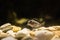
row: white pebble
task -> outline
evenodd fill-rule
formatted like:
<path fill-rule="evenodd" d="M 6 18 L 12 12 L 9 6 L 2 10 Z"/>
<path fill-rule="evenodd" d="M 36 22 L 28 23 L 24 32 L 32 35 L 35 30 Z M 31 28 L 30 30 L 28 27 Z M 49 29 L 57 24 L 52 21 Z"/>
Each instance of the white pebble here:
<path fill-rule="evenodd" d="M 47 30 L 39 30 L 41 31 L 37 31 L 36 30 L 35 35 L 38 40 L 51 40 L 54 35 L 54 33 Z"/>
<path fill-rule="evenodd" d="M 10 36 L 2 39 L 0 40 L 18 40 Z"/>

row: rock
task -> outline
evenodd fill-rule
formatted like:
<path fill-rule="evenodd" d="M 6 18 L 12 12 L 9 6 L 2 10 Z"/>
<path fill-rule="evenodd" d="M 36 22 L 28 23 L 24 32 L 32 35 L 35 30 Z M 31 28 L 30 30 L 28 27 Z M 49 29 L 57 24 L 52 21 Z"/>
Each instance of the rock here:
<path fill-rule="evenodd" d="M 57 35 L 56 35 L 50 40 L 60 40 L 60 37 Z"/>
<path fill-rule="evenodd" d="M 4 33 L 5 32 L 12 29 L 14 27 L 10 27 L 13 26 L 9 23 L 5 23 L 7 24 L 3 24 L 0 28 L 0 31 L 1 29 Z"/>
<path fill-rule="evenodd" d="M 46 30 L 39 30 L 41 31 L 36 31 L 35 34 L 37 40 L 51 40 L 54 35 L 54 33 L 50 31 Z"/>
<path fill-rule="evenodd" d="M 2 39 L 0 40 L 18 40 L 13 37 L 10 36 Z"/>
<path fill-rule="evenodd" d="M 60 40 L 60 31 L 56 30 L 58 31 L 52 31 L 56 34 L 55 35 L 52 39 L 53 40 Z"/>
<path fill-rule="evenodd" d="M 3 38 L 8 36 L 8 34 L 3 32 L 4 31 L 0 30 L 0 38 Z"/>
<path fill-rule="evenodd" d="M 29 26 L 33 28 L 36 28 L 41 26 L 42 25 L 38 22 L 32 19 L 33 20 L 29 20 L 27 24 Z"/>
<path fill-rule="evenodd" d="M 53 27 L 48 27 L 48 30 L 52 31 L 56 31 L 57 30 Z"/>
<path fill-rule="evenodd" d="M 15 34 L 12 30 L 10 30 L 6 32 L 9 36 L 15 37 L 16 32 Z"/>
<path fill-rule="evenodd" d="M 8 36 L 8 34 L 6 33 L 0 33 L 0 38 L 4 38 Z"/>
<path fill-rule="evenodd" d="M 14 26 L 12 30 L 13 32 L 17 32 L 21 30 L 21 27 L 18 27 Z"/>
<path fill-rule="evenodd" d="M 29 35 L 30 30 L 26 28 L 22 29 L 22 30 L 17 32 L 16 35 L 16 37 L 24 37 Z"/>
<path fill-rule="evenodd" d="M 60 30 L 60 26 L 51 26 L 53 27 L 57 30 Z"/>
<path fill-rule="evenodd" d="M 29 36 L 27 36 L 21 39 L 22 40 L 33 40 L 33 38 Z"/>
<path fill-rule="evenodd" d="M 11 25 L 10 23 L 8 23 L 1 25 L 0 29 L 1 28 L 4 28 Z"/>

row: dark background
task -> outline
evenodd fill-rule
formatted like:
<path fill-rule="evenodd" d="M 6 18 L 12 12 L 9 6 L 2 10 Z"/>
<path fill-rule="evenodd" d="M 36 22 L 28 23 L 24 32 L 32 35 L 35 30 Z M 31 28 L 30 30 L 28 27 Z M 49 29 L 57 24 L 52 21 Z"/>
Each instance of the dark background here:
<path fill-rule="evenodd" d="M 0 25 L 5 24 L 3 23 L 11 22 L 10 19 L 12 18 L 8 19 L 9 16 L 8 16 L 11 12 L 11 15 L 13 11 L 16 12 L 18 18 L 24 17 L 29 18 L 34 18 L 43 17 L 48 24 L 49 21 L 50 25 L 53 21 L 53 25 L 55 23 L 60 25 L 60 1 L 58 0 L 0 0 L 0 5 L 1 3 L 0 8 Z M 46 18 L 46 15 L 50 16 L 52 19 L 50 19 Z M 51 22 L 51 23 L 50 24 L 50 22 Z"/>

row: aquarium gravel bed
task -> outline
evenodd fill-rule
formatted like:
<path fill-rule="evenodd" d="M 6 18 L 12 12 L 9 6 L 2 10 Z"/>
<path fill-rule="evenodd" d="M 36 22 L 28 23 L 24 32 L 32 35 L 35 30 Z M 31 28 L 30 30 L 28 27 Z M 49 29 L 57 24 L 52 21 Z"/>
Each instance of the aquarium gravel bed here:
<path fill-rule="evenodd" d="M 30 29 L 26 27 L 22 28 L 21 26 L 12 25 L 11 23 L 7 23 L 0 26 L 0 40 L 60 40 L 60 26 L 53 26 L 45 27 L 40 25 L 40 23 L 34 20 L 30 20 L 30 21 L 27 22 L 29 23 L 25 24 L 29 26 L 33 28 L 31 29 Z"/>

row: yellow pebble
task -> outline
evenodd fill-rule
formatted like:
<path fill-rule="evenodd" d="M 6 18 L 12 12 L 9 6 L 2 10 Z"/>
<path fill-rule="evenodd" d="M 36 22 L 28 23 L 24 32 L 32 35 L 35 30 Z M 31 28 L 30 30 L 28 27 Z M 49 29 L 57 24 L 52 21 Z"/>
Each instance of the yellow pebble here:
<path fill-rule="evenodd" d="M 17 31 L 21 30 L 21 27 L 13 27 L 12 31 L 13 29 L 13 32 L 17 32 Z"/>

